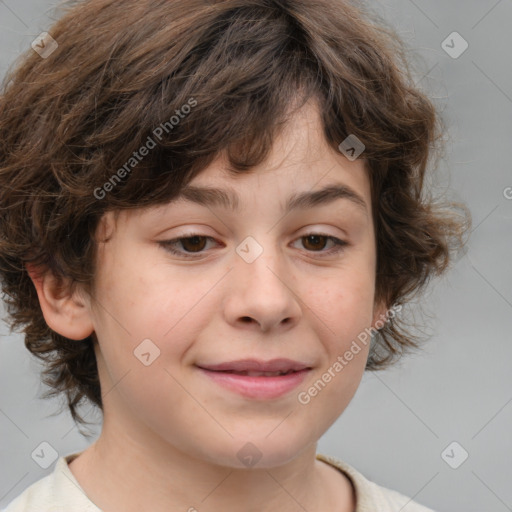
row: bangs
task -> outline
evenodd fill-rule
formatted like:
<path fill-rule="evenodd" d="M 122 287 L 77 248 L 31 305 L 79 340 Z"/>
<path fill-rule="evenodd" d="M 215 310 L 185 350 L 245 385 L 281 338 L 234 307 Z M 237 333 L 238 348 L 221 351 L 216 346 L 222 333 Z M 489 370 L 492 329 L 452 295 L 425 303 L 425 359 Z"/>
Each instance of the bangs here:
<path fill-rule="evenodd" d="M 128 68 L 142 58 L 146 61 L 166 63 L 145 76 L 134 77 L 134 82 L 116 81 L 102 91 L 102 105 L 96 105 L 105 113 L 102 119 L 94 119 L 96 128 L 87 140 L 87 147 L 100 146 L 103 150 L 92 157 L 87 165 L 95 168 L 96 172 L 83 169 L 86 182 L 90 187 L 90 175 L 96 175 L 95 194 L 111 208 L 135 208 L 167 202 L 187 183 L 225 151 L 228 172 L 233 174 L 249 170 L 264 161 L 272 147 L 274 140 L 291 115 L 312 97 L 316 98 L 321 111 L 331 110 L 326 106 L 328 91 L 323 89 L 318 64 L 309 54 L 304 33 L 281 10 L 245 6 L 223 12 L 208 24 L 212 27 L 205 31 L 193 30 L 185 43 L 165 44 L 154 35 L 153 45 L 147 43 L 143 53 L 123 55 L 122 61 Z M 110 62 L 109 75 L 117 75 L 115 52 Z"/>

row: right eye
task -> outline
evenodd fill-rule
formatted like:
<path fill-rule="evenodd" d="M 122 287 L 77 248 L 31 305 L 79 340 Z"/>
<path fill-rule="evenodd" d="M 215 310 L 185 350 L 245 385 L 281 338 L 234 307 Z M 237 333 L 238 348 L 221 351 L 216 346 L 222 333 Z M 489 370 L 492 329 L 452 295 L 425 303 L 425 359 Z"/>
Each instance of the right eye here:
<path fill-rule="evenodd" d="M 215 240 L 211 237 L 191 233 L 183 237 L 176 238 L 171 240 L 160 241 L 159 243 L 164 249 L 172 254 L 185 257 L 186 258 L 192 258 L 197 257 L 196 254 L 199 255 L 203 252 L 206 240 Z M 175 248 L 179 243 L 185 250 L 185 252 L 180 251 Z"/>

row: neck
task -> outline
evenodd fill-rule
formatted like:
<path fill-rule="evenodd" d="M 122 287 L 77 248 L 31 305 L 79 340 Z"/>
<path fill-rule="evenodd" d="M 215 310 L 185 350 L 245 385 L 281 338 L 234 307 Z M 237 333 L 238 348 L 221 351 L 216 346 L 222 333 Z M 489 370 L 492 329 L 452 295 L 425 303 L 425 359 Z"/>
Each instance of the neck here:
<path fill-rule="evenodd" d="M 291 461 L 281 466 L 263 469 L 242 469 L 217 465 L 195 457 L 168 444 L 148 443 L 146 438 L 144 444 L 125 434 L 123 429 L 110 430 L 105 422 L 100 438 L 68 466 L 88 496 L 98 507 L 106 512 L 118 511 L 135 512 L 143 509 L 161 512 L 170 510 L 218 512 L 228 510 L 242 510 L 246 512 L 269 512 L 277 509 L 283 512 L 302 510 L 312 512 L 333 509 L 345 512 L 353 512 L 355 502 L 352 488 L 347 478 L 340 472 L 316 459 L 316 444 L 310 446 Z"/>

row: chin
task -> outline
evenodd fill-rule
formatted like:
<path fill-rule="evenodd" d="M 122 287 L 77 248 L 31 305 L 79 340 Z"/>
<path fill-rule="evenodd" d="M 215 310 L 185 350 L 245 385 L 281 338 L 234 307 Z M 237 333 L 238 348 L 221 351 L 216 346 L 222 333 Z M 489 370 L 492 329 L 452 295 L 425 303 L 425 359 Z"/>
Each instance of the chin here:
<path fill-rule="evenodd" d="M 290 433 L 283 429 L 280 435 L 269 434 L 270 430 L 258 437 L 250 435 L 237 437 L 228 441 L 229 447 L 225 445 L 221 446 L 217 445 L 207 453 L 203 454 L 203 458 L 207 458 L 211 463 L 234 469 L 269 469 L 285 465 L 290 462 L 313 444 L 314 440 L 308 438 L 298 439 L 297 436 L 290 437 Z"/>

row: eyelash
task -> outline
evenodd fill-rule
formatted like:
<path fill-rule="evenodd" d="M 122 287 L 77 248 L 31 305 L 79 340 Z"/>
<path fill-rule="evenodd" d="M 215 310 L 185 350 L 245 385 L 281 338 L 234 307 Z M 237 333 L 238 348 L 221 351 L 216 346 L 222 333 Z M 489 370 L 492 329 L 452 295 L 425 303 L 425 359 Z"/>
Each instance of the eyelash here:
<path fill-rule="evenodd" d="M 159 243 L 164 249 L 172 254 L 181 256 L 185 258 L 196 259 L 200 257 L 204 252 L 204 250 L 196 253 L 187 253 L 181 252 L 173 248 L 173 246 L 181 241 L 196 237 L 201 238 L 205 238 L 209 240 L 215 240 L 211 237 L 193 233 L 191 233 L 184 236 L 170 240 L 160 241 Z M 328 251 L 306 251 L 309 252 L 322 254 L 320 257 L 329 256 L 342 252 L 347 245 L 350 245 L 345 241 L 330 235 L 312 232 L 301 236 L 296 240 L 312 236 L 317 236 L 324 237 L 333 242 L 334 248 Z"/>

